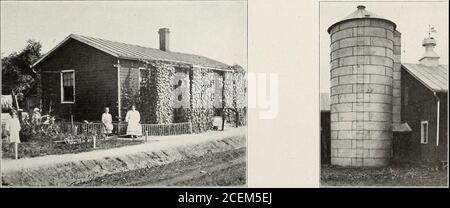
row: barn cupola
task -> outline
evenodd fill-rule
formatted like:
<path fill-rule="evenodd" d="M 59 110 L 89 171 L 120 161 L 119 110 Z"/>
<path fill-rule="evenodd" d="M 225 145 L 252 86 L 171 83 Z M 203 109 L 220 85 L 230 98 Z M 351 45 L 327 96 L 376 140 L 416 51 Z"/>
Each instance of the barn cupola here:
<path fill-rule="evenodd" d="M 422 43 L 422 46 L 425 47 L 425 52 L 423 56 L 419 59 L 420 63 L 426 66 L 438 66 L 439 64 L 439 55 L 436 53 L 435 53 L 434 49 L 436 45 L 436 39 L 435 39 L 432 37 L 428 37 L 424 39 Z"/>
<path fill-rule="evenodd" d="M 159 46 L 160 50 L 165 51 L 170 51 L 169 48 L 169 32 L 170 34 L 169 28 L 160 28 L 158 32 L 159 32 Z"/>

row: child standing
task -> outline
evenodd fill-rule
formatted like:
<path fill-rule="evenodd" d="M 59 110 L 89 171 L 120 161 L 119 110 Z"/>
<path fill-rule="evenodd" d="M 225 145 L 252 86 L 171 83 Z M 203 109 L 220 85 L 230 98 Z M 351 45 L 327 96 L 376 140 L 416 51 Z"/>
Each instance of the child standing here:
<path fill-rule="evenodd" d="M 105 136 L 109 136 L 112 132 L 113 129 L 112 118 L 111 114 L 109 112 L 109 108 L 107 107 L 105 107 L 104 112 L 102 115 L 103 130 L 103 134 L 104 132 Z"/>
<path fill-rule="evenodd" d="M 14 143 L 15 155 L 16 160 L 17 158 L 17 153 L 18 143 L 20 143 L 20 133 L 21 127 L 20 122 L 18 118 L 17 112 L 14 110 L 13 110 L 10 112 L 11 118 L 6 122 L 5 129 L 7 131 L 8 139 L 7 141 L 10 143 Z"/>
<path fill-rule="evenodd" d="M 11 118 L 6 122 L 5 129 L 7 131 L 8 137 L 8 141 L 11 143 L 20 143 L 20 140 L 19 133 L 21 129 L 20 122 L 18 118 L 17 113 L 17 112 L 13 110 L 10 112 Z"/>

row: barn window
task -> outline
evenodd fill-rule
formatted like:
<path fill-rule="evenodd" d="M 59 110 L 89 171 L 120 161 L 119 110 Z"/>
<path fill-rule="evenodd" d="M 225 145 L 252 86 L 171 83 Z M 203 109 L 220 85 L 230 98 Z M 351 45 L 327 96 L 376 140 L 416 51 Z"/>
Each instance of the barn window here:
<path fill-rule="evenodd" d="M 428 144 L 428 121 L 422 121 L 421 124 L 421 144 Z"/>
<path fill-rule="evenodd" d="M 73 70 L 63 70 L 61 73 L 61 103 L 74 103 L 75 101 L 75 71 Z"/>

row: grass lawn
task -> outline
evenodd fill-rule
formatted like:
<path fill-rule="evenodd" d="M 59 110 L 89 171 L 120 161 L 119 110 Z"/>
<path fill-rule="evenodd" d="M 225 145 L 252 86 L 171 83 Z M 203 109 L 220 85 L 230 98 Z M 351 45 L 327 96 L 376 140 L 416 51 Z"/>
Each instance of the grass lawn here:
<path fill-rule="evenodd" d="M 30 141 L 23 142 L 19 144 L 18 152 L 19 158 L 36 157 L 48 155 L 63 154 L 84 152 L 93 151 L 93 142 L 80 143 L 76 144 L 58 143 L 54 142 L 54 140 L 49 138 L 40 138 L 38 139 L 34 139 Z M 117 137 L 113 137 L 107 140 L 103 139 L 96 140 L 96 149 L 106 149 L 120 147 L 130 145 L 134 145 L 143 143 L 143 141 L 141 140 L 121 139 L 117 139 Z M 2 157 L 12 159 L 14 158 L 14 144 L 4 143 L 2 145 Z"/>
<path fill-rule="evenodd" d="M 414 165 L 410 164 L 405 164 L 397 165 L 392 165 L 388 167 L 371 168 L 365 167 L 344 167 L 328 165 L 322 165 L 321 170 L 321 186 L 447 186 L 447 170 L 439 170 L 435 167 Z"/>

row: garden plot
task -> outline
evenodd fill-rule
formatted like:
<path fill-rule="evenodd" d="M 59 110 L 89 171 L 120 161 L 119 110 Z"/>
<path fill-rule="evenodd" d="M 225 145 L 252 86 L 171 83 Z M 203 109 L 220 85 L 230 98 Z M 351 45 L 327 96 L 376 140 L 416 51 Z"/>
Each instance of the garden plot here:
<path fill-rule="evenodd" d="M 49 155 L 57 155 L 73 153 L 89 152 L 94 150 L 107 149 L 121 147 L 129 145 L 133 145 L 142 144 L 145 140 L 139 139 L 134 140 L 127 138 L 119 138 L 116 136 L 106 139 L 102 138 L 96 139 L 96 148 L 94 149 L 93 141 L 92 138 L 81 137 L 74 138 L 70 138 L 70 136 L 67 136 L 63 138 L 37 138 L 30 141 L 20 143 L 18 147 L 18 158 L 24 158 L 37 157 Z M 2 154 L 3 159 L 14 159 L 14 144 L 3 143 L 2 146 L 3 156 Z"/>

